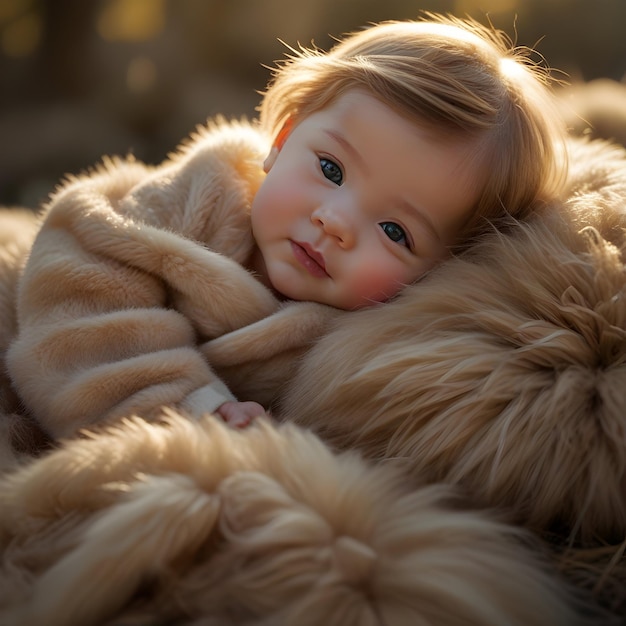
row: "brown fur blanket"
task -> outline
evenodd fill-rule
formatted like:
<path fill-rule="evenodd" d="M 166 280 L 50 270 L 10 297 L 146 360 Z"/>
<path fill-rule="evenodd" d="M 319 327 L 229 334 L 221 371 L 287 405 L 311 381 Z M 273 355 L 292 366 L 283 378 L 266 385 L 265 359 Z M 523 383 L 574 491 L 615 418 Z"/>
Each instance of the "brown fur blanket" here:
<path fill-rule="evenodd" d="M 496 233 L 465 255 L 449 261 L 387 305 L 330 320 L 328 331 L 308 353 L 291 353 L 288 340 L 265 319 L 203 344 L 203 353 L 235 394 L 250 397 L 271 387 L 275 416 L 283 425 L 260 422 L 244 432 L 230 431 L 211 417 L 195 423 L 172 413 L 153 425 L 136 419 L 63 443 L 39 459 L 26 459 L 0 481 L 0 623 L 21 624 L 476 624 L 534 624 L 619 623 L 626 614 L 626 330 L 626 152 L 606 144 L 571 141 L 572 169 L 567 196 L 534 221 Z M 6 404 L 4 430 L 19 404 Z"/>

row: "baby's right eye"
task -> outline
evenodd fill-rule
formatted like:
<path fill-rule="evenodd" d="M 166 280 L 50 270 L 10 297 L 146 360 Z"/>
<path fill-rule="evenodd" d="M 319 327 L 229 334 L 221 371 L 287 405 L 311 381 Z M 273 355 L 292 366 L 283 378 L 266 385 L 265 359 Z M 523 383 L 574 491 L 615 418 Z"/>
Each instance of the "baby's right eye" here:
<path fill-rule="evenodd" d="M 321 170 L 324 176 L 329 180 L 335 184 L 339 186 L 343 183 L 343 174 L 340 166 L 331 160 L 327 158 L 321 157 L 319 160 Z"/>

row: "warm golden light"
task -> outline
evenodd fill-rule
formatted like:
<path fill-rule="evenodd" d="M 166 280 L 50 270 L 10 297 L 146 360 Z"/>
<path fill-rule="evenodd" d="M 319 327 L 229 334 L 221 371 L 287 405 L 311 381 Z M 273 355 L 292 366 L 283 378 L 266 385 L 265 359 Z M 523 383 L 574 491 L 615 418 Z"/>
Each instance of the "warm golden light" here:
<path fill-rule="evenodd" d="M 520 0 L 456 0 L 453 13 L 456 15 L 461 16 L 468 14 L 474 14 L 479 11 L 485 14 L 495 14 L 514 13 L 521 3 Z"/>
<path fill-rule="evenodd" d="M 0 26 L 9 20 L 11 20 L 31 8 L 32 0 L 0 0 Z"/>
<path fill-rule="evenodd" d="M 98 19 L 97 26 L 98 32 L 102 38 L 108 41 L 145 41 L 155 37 L 162 31 L 165 21 L 165 0 L 107 0 Z"/>
<path fill-rule="evenodd" d="M 40 14 L 30 11 L 10 21 L 4 28 L 2 32 L 0 43 L 3 53 L 10 57 L 19 58 L 26 57 L 34 53 L 39 45 L 42 36 L 43 26 Z"/>

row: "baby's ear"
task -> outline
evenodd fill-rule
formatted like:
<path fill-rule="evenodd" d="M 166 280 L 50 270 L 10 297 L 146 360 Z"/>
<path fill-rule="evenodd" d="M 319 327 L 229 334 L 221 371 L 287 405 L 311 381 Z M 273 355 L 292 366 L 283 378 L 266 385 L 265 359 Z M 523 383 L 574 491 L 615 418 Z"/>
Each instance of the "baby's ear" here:
<path fill-rule="evenodd" d="M 289 116 L 283 124 L 274 141 L 269 154 L 264 163 L 264 172 L 269 172 L 275 161 L 279 153 L 293 128 L 293 117 Z"/>
<path fill-rule="evenodd" d="M 263 164 L 263 169 L 265 173 L 268 173 L 275 162 L 280 150 L 275 144 L 271 149 Z"/>

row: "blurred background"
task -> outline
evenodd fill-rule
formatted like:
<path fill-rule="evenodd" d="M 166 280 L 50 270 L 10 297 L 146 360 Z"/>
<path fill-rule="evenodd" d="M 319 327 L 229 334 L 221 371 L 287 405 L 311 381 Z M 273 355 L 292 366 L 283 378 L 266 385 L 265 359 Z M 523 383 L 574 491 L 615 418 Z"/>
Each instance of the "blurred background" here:
<path fill-rule="evenodd" d="M 66 172 L 78 172 L 96 163 L 103 154 L 132 154 L 149 163 L 159 163 L 195 126 L 215 114 L 252 117 L 271 72 L 266 68 L 285 55 L 285 45 L 312 44 L 327 50 L 334 38 L 378 20 L 416 18 L 424 10 L 467 15 L 505 30 L 519 45 L 534 46 L 572 87 L 560 88 L 574 131 L 610 137 L 626 143 L 626 34 L 626 0 L 237 0 L 0 0 L 0 204 L 35 208 Z"/>

